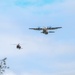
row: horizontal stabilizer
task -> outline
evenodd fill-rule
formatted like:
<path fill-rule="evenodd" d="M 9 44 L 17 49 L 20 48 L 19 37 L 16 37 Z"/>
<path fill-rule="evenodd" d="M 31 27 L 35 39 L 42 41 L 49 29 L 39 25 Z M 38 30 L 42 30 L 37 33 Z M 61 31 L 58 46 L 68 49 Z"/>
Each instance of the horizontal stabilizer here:
<path fill-rule="evenodd" d="M 47 33 L 56 33 L 54 31 L 50 31 Z"/>

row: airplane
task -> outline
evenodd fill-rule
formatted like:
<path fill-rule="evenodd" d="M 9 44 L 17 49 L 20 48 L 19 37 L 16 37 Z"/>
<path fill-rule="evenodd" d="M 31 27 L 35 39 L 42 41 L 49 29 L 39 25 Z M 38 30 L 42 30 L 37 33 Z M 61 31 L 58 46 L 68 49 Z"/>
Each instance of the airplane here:
<path fill-rule="evenodd" d="M 0 74 L 4 74 L 2 73 L 5 72 L 5 69 L 9 69 L 10 68 L 6 66 L 6 59 L 8 58 L 3 58 L 5 59 L 0 60 Z"/>
<path fill-rule="evenodd" d="M 17 44 L 16 47 L 18 49 L 22 49 L 20 44 Z"/>
<path fill-rule="evenodd" d="M 21 49 L 23 49 L 20 44 L 20 43 L 16 44 L 12 44 L 12 45 L 16 45 L 16 48 L 20 50 Z"/>
<path fill-rule="evenodd" d="M 50 33 L 54 33 L 55 32 L 51 30 L 54 30 L 59 29 L 63 27 L 42 27 L 44 28 L 37 27 L 39 28 L 30 28 L 28 29 L 38 30 L 42 30 L 42 32 L 40 33 L 46 34 Z M 52 31 L 47 31 L 50 30 Z"/>

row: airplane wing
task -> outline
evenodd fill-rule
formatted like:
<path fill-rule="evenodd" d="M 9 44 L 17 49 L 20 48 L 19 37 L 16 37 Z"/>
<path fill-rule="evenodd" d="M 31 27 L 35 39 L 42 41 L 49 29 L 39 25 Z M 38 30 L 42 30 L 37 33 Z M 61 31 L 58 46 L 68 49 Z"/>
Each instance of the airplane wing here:
<path fill-rule="evenodd" d="M 61 27 L 47 27 L 47 30 L 53 30 L 63 28 Z"/>
<path fill-rule="evenodd" d="M 39 27 L 37 28 L 30 28 L 28 29 L 37 30 L 41 30 L 43 29 Z"/>

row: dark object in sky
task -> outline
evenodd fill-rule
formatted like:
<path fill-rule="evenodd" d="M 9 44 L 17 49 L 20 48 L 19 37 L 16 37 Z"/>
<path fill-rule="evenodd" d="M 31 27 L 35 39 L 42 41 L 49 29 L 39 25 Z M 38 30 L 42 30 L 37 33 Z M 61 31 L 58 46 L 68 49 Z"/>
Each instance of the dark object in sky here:
<path fill-rule="evenodd" d="M 20 43 L 16 44 L 12 44 L 12 45 L 16 45 L 16 48 L 20 50 L 21 49 L 23 49 L 20 44 Z"/>
<path fill-rule="evenodd" d="M 20 44 L 17 44 L 16 47 L 18 49 L 22 49 Z"/>
<path fill-rule="evenodd" d="M 54 30 L 59 29 L 63 27 L 42 27 L 44 28 L 37 27 L 39 28 L 30 28 L 28 29 L 38 30 L 42 30 L 42 32 L 40 33 L 46 34 L 50 33 L 54 33 L 55 32 L 51 30 Z M 50 30 L 52 31 L 47 31 Z"/>
<path fill-rule="evenodd" d="M 7 67 L 6 63 L 6 59 L 8 58 L 3 58 L 5 59 L 0 60 L 0 74 L 3 74 L 5 71 L 5 69 L 9 69 L 9 67 Z"/>

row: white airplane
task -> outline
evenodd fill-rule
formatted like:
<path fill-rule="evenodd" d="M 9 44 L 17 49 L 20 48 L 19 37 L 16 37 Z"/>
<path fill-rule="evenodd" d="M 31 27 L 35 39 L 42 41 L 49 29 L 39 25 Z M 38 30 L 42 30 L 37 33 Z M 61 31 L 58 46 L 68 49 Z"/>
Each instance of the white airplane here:
<path fill-rule="evenodd" d="M 37 28 L 30 28 L 28 29 L 38 30 L 42 30 L 41 34 L 42 33 L 46 34 L 50 33 L 54 33 L 55 32 L 51 30 L 54 30 L 59 29 L 63 27 L 45 27 L 41 28 L 39 27 Z M 52 31 L 47 31 L 50 30 Z"/>

